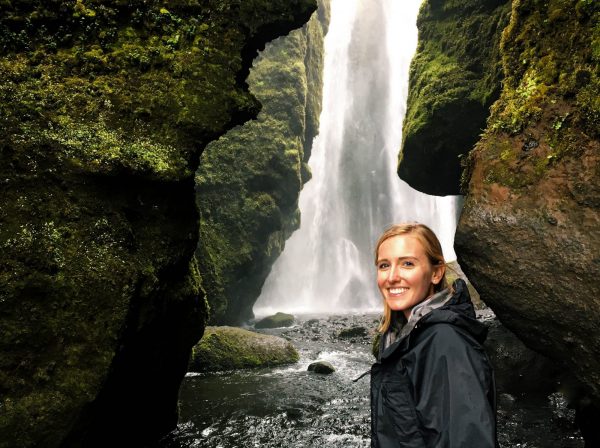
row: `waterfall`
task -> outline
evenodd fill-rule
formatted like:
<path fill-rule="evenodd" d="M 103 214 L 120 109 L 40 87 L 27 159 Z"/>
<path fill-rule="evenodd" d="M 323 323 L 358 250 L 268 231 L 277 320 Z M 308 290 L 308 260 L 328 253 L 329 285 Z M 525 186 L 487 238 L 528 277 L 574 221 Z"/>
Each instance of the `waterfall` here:
<path fill-rule="evenodd" d="M 433 197 L 418 192 L 399 179 L 396 172 L 397 156 L 401 143 L 402 122 L 406 108 L 409 64 L 417 44 L 416 19 L 421 0 L 332 0 L 330 27 L 325 39 L 325 55 L 323 101 L 319 133 L 315 139 L 309 164 L 314 177 L 306 184 L 300 195 L 301 226 L 286 243 L 285 249 L 272 268 L 254 308 L 257 316 L 279 311 L 296 313 L 382 310 L 381 299 L 376 287 L 373 248 L 378 237 L 389 224 L 407 221 L 418 221 L 430 226 L 441 240 L 446 260 L 454 260 L 453 241 L 457 221 L 458 197 Z"/>

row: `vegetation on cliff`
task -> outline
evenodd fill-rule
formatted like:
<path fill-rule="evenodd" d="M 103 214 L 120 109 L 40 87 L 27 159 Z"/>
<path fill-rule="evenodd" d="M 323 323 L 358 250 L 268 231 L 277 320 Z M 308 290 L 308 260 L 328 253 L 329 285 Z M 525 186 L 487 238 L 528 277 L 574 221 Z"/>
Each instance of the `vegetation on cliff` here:
<path fill-rule="evenodd" d="M 549 357 L 563 362 L 584 386 L 579 389 L 564 387 L 572 406 L 577 409 L 579 424 L 588 446 L 600 444 L 600 433 L 597 423 L 600 412 L 600 320 L 599 251 L 600 189 L 600 3 L 589 0 L 513 1 L 510 22 L 503 32 L 501 50 L 504 77 L 502 95 L 492 107 L 487 129 L 470 156 L 465 181 L 468 193 L 457 231 L 455 245 L 461 265 L 487 304 L 492 307 L 502 322 L 528 345 Z"/>
<path fill-rule="evenodd" d="M 483 152 L 494 161 L 487 166 L 484 176 L 487 183 L 496 183 L 524 192 L 528 187 L 539 182 L 551 168 L 561 164 L 562 159 L 579 159 L 590 146 L 596 146 L 600 135 L 600 44 L 599 7 L 596 1 L 584 0 L 577 1 L 555 0 L 543 5 L 538 2 L 515 2 L 509 26 L 504 31 L 502 41 L 502 61 L 505 74 L 503 94 L 494 105 L 487 129 L 473 157 Z"/>
<path fill-rule="evenodd" d="M 214 327 L 208 326 L 205 330 L 203 338 L 197 345 L 193 347 L 189 370 L 200 372 L 209 372 L 238 369 L 274 366 L 294 363 L 299 360 L 299 354 L 290 342 L 280 337 L 252 332 L 244 329 L 226 326 L 220 327 Z"/>
<path fill-rule="evenodd" d="M 461 158 L 470 151 L 484 128 L 491 104 L 497 99 L 500 91 L 502 75 L 499 51 L 500 35 L 508 21 L 510 9 L 510 0 L 472 0 L 450 1 L 426 0 L 423 5 L 418 16 L 419 42 L 416 54 L 411 64 L 409 81 L 410 85 L 406 115 L 403 127 L 403 140 L 398 169 L 398 174 L 414 188 L 429 194 L 443 195 L 460 193 Z"/>
<path fill-rule="evenodd" d="M 0 2 L 0 177 L 3 181 L 0 202 L 0 301 L 2 305 L 0 446 L 93 446 L 135 440 L 138 445 L 154 440 L 175 425 L 178 386 L 186 370 L 190 349 L 202 333 L 206 313 L 194 251 L 197 245 L 198 223 L 193 178 L 201 151 L 210 140 L 258 113 L 258 101 L 246 91 L 245 78 L 257 47 L 307 20 L 315 5 L 312 0 L 278 1 L 251 0 L 165 1 L 56 1 Z"/>
<path fill-rule="evenodd" d="M 256 120 L 234 129 L 206 148 L 197 175 L 197 198 L 201 216 L 200 227 L 201 236 L 198 251 L 203 282 L 211 309 L 211 322 L 237 324 L 252 317 L 252 307 L 272 265 L 283 249 L 285 241 L 299 225 L 298 197 L 302 186 L 310 177 L 307 161 L 313 137 L 316 133 L 321 106 L 323 55 L 323 38 L 328 22 L 328 1 L 321 1 L 317 12 L 305 26 L 269 44 L 256 61 L 249 77 L 250 89 L 264 106 Z"/>

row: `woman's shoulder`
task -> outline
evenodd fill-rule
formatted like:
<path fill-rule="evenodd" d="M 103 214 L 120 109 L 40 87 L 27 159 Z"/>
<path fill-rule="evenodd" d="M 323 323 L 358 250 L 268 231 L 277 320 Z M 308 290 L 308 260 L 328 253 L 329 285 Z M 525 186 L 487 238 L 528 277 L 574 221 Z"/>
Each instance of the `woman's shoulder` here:
<path fill-rule="evenodd" d="M 419 345 L 428 346 L 434 345 L 440 349 L 451 348 L 455 349 L 459 346 L 464 346 L 471 347 L 477 350 L 481 350 L 481 345 L 478 341 L 469 331 L 462 327 L 453 324 L 449 322 L 436 322 L 436 323 L 424 326 L 415 339 L 414 343 L 415 347 Z"/>

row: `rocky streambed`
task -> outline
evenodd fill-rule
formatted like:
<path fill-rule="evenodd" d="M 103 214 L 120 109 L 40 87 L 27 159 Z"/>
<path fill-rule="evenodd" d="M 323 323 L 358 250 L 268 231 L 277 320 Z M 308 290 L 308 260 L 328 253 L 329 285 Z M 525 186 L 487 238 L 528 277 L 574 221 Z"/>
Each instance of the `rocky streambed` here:
<path fill-rule="evenodd" d="M 291 341 L 299 351 L 300 362 L 286 366 L 213 373 L 191 373 L 186 376 L 180 391 L 180 418 L 178 428 L 162 441 L 161 448 L 207 447 L 214 448 L 247 447 L 370 447 L 369 376 L 353 382 L 362 373 L 369 369 L 374 359 L 371 353 L 371 344 L 377 322 L 377 315 L 298 316 L 297 317 L 295 325 L 288 328 L 256 330 L 263 333 L 278 335 Z M 501 447 L 544 448 L 556 447 L 583 448 L 584 443 L 574 423 L 574 413 L 567 406 L 564 398 L 549 385 L 529 390 L 509 383 L 542 383 L 538 373 L 545 368 L 543 358 L 527 355 L 526 350 L 500 327 L 491 313 L 483 311 L 478 317 L 491 325 L 490 338 L 493 345 L 487 348 L 493 362 L 501 362 L 511 368 L 497 368 L 498 383 L 504 390 L 498 390 L 498 434 Z M 336 368 L 335 372 L 325 375 L 307 371 L 308 366 L 316 360 L 328 361 Z M 529 371 L 534 378 L 527 378 Z"/>

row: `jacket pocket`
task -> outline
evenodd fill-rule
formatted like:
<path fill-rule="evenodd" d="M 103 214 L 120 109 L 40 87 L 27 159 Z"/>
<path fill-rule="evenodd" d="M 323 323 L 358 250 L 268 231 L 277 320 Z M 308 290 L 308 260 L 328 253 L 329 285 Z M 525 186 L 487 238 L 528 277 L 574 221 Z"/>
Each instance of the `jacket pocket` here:
<path fill-rule="evenodd" d="M 412 393 L 412 386 L 409 380 L 405 376 L 401 375 L 392 380 L 388 380 L 382 384 L 381 391 L 382 405 L 381 409 L 382 417 L 382 423 L 387 429 L 388 433 L 392 431 L 397 442 L 391 446 L 413 447 L 424 447 L 425 443 L 421 433 L 420 424 L 417 416 L 415 403 Z"/>

